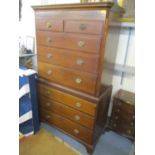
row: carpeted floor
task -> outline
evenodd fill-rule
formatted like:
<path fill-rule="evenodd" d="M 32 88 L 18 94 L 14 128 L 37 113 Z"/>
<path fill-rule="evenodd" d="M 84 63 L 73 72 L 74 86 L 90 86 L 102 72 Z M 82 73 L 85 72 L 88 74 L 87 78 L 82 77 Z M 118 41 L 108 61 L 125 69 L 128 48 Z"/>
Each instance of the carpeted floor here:
<path fill-rule="evenodd" d="M 129 155 L 129 153 L 131 149 L 133 143 L 128 139 L 124 137 L 123 137 L 116 133 L 112 131 L 108 131 L 110 132 L 107 132 L 101 136 L 97 144 L 94 152 L 93 155 Z M 71 146 L 80 152 L 81 152 L 82 155 L 88 155 L 88 154 L 84 146 L 72 138 L 63 133 L 56 129 L 44 123 L 42 123 L 41 126 L 46 129 L 51 133 L 62 139 L 66 142 Z"/>
<path fill-rule="evenodd" d="M 21 140 L 20 142 L 19 149 L 19 155 L 81 155 L 78 151 L 74 149 L 66 143 L 59 138 L 53 135 L 46 130 L 42 128 L 41 128 L 39 132 L 35 135 L 30 136 Z"/>

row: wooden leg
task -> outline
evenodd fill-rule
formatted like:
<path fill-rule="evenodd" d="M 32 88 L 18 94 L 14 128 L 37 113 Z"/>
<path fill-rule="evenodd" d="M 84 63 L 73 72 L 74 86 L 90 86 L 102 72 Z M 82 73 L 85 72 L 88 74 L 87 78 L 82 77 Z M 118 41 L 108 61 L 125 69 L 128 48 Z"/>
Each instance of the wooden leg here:
<path fill-rule="evenodd" d="M 92 154 L 94 150 L 94 148 L 92 147 L 86 146 L 87 153 L 90 155 L 92 155 Z"/>

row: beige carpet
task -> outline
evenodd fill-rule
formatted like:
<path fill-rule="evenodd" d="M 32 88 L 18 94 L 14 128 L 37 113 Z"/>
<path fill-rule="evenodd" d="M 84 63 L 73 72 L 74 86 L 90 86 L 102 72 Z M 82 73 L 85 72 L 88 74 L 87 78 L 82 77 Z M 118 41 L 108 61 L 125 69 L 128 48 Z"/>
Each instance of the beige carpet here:
<path fill-rule="evenodd" d="M 66 143 L 64 142 L 59 138 L 53 135 L 46 130 L 44 129 L 40 129 L 40 131 L 35 135 L 30 136 L 21 140 L 19 146 L 19 155 L 81 155 L 81 154 Z"/>

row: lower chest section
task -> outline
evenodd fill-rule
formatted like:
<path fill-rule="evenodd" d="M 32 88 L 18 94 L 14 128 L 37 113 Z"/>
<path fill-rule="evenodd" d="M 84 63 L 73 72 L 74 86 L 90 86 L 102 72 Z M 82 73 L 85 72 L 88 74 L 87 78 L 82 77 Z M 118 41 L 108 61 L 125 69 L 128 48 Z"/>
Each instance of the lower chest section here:
<path fill-rule="evenodd" d="M 53 125 L 59 129 L 79 140 L 85 142 L 83 143 L 92 144 L 93 140 L 93 136 L 96 118 L 97 106 L 97 104 L 72 95 L 68 93 L 53 88 L 47 85 L 43 84 L 38 84 L 39 104 L 40 113 L 41 119 L 42 121 L 50 124 Z"/>

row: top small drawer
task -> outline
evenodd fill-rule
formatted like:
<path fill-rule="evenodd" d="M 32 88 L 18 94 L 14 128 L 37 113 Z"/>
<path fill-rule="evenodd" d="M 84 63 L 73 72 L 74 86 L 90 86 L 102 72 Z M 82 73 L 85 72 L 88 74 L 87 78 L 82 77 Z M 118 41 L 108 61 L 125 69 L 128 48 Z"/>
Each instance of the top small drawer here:
<path fill-rule="evenodd" d="M 64 31 L 67 32 L 83 33 L 92 34 L 100 34 L 102 33 L 103 25 L 103 21 L 78 21 L 70 20 L 66 20 L 64 23 Z"/>
<path fill-rule="evenodd" d="M 58 20 L 60 19 L 54 20 L 56 19 L 52 19 L 49 17 L 44 18 L 46 17 L 42 18 L 36 18 L 36 29 L 39 30 L 45 30 L 58 32 L 62 32 L 63 30 L 63 20 Z"/>

